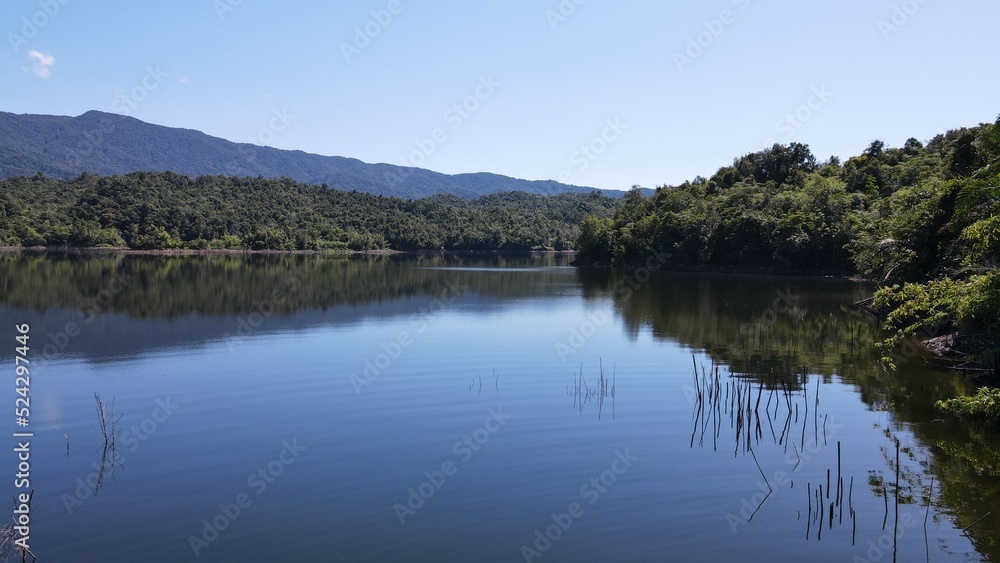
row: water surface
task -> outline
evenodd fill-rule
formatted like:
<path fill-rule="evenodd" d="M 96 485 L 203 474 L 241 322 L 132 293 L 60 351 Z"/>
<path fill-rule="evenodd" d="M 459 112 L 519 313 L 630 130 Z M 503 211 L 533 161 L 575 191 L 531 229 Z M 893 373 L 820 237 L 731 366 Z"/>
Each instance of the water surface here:
<path fill-rule="evenodd" d="M 0 327 L 30 322 L 32 343 L 33 550 L 41 561 L 734 561 L 998 559 L 999 514 L 962 531 L 994 507 L 1000 447 L 993 435 L 946 419 L 933 410 L 933 401 L 972 389 L 963 379 L 914 356 L 890 375 L 876 364 L 876 325 L 850 305 L 871 289 L 845 280 L 673 273 L 648 276 L 568 267 L 566 256 L 479 257 L 153 256 L 0 255 Z M 118 421 L 117 455 L 104 451 L 93 394 L 113 404 Z M 12 364 L 13 344 L 0 357 Z"/>

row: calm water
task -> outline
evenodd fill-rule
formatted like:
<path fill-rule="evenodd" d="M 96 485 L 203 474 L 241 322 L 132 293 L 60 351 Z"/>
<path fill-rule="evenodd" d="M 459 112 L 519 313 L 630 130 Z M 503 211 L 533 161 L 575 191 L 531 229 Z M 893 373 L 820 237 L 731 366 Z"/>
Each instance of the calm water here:
<path fill-rule="evenodd" d="M 993 435 L 941 418 L 932 401 L 970 390 L 964 381 L 914 356 L 889 375 L 875 365 L 876 326 L 850 307 L 869 288 L 842 280 L 688 274 L 634 275 L 569 268 L 566 257 L 306 257 L 302 256 L 102 257 L 0 254 L 0 325 L 7 334 L 0 358 L 13 366 L 15 324 L 31 323 L 31 412 L 32 550 L 44 563 L 96 561 L 923 561 L 1000 559 L 1000 513 L 962 531 L 995 507 L 1000 446 Z M 93 394 L 113 404 L 118 423 L 117 454 L 104 449 Z M 14 438 L 3 443 L 6 492 L 13 495 Z"/>

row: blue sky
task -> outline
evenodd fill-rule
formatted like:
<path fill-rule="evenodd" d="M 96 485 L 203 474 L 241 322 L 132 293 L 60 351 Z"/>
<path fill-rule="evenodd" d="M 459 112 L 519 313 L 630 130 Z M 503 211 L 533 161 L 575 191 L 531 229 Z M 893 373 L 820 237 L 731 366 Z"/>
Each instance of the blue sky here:
<path fill-rule="evenodd" d="M 912 136 L 925 141 L 946 129 L 994 121 L 1000 112 L 1000 50 L 995 46 L 1000 4 L 994 0 L 841 0 L 837 2 L 737 0 L 661 2 L 636 0 L 370 1 L 161 0 L 157 1 L 6 0 L 0 4 L 0 77 L 0 112 L 77 115 L 92 109 L 127 114 L 155 124 L 196 129 L 231 140 L 395 164 L 415 165 L 447 173 L 489 171 L 526 179 L 554 179 L 603 188 L 653 187 L 711 174 L 734 157 L 780 142 L 807 142 L 819 158 L 857 155 L 875 138 L 897 147 Z"/>

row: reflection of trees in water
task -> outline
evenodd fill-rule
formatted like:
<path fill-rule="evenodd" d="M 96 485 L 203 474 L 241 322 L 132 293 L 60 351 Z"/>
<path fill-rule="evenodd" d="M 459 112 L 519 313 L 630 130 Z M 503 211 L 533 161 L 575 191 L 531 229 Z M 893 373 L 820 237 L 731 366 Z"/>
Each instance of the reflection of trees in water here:
<path fill-rule="evenodd" d="M 671 273 L 659 276 L 628 293 L 613 291 L 622 273 L 592 269 L 580 271 L 578 276 L 587 299 L 611 298 L 632 337 L 646 327 L 658 338 L 668 338 L 709 354 L 718 362 L 738 373 L 767 378 L 769 374 L 801 371 L 805 367 L 808 371 L 825 375 L 839 374 L 852 370 L 857 365 L 870 365 L 878 356 L 871 346 L 878 334 L 878 324 L 851 306 L 863 286 L 846 280 L 727 275 L 723 274 Z"/>
<path fill-rule="evenodd" d="M 812 443 L 826 445 L 829 437 L 826 425 L 828 417 L 819 415 L 819 379 L 813 397 L 809 396 L 808 373 L 772 373 L 766 377 L 754 377 L 722 370 L 721 365 L 715 364 L 707 371 L 702 365 L 700 375 L 693 355 L 694 364 L 694 387 L 684 387 L 695 408 L 694 423 L 690 444 L 693 448 L 697 436 L 699 446 L 704 446 L 706 433 L 711 429 L 712 449 L 717 451 L 725 420 L 733 432 L 736 446 L 734 454 L 752 454 L 753 448 L 761 445 L 782 446 L 784 456 L 794 452 L 796 456 L 805 447 L 807 436 L 812 438 Z M 797 442 L 793 439 L 801 425 L 801 437 Z M 772 440 L 765 444 L 768 434 Z"/>
<path fill-rule="evenodd" d="M 743 499 L 739 516 L 730 512 L 726 517 L 734 533 L 739 526 L 749 523 L 777 490 L 794 488 L 794 481 L 790 476 L 822 449 L 835 445 L 837 449 L 837 464 L 826 471 L 826 482 L 807 482 L 806 537 L 821 540 L 823 527 L 833 528 L 835 518 L 838 525 L 844 525 L 844 507 L 848 506 L 848 524 L 856 531 L 857 513 L 853 506 L 853 477 L 842 474 L 841 443 L 837 438 L 837 428 L 827 428 L 828 414 L 821 414 L 820 388 L 824 385 L 820 378 L 814 378 L 814 389 L 810 389 L 808 373 L 770 373 L 766 378 L 734 373 L 727 369 L 725 374 L 717 363 L 708 370 L 699 367 L 693 354 L 694 385 L 685 387 L 694 409 L 690 447 L 706 447 L 706 434 L 710 435 L 712 449 L 718 452 L 721 442 L 723 447 L 735 440 L 734 455 L 751 456 L 762 478 L 758 483 L 759 491 L 755 493 L 749 502 Z M 789 466 L 768 476 L 763 469 L 757 455 L 758 451 L 782 458 Z M 733 434 L 723 438 L 724 426 Z"/>
<path fill-rule="evenodd" d="M 880 427 L 886 441 L 880 446 L 889 468 L 894 468 L 893 444 L 901 428 L 913 433 L 917 443 L 903 448 L 901 502 L 925 503 L 931 500 L 939 511 L 935 518 L 952 517 L 959 528 L 972 527 L 966 532 L 979 552 L 992 560 L 1000 560 L 1000 513 L 995 512 L 977 523 L 980 518 L 994 510 L 1000 490 L 997 478 L 1000 474 L 1000 440 L 995 433 L 983 431 L 975 426 L 952 419 L 935 410 L 933 403 L 938 399 L 971 392 L 971 384 L 960 375 L 942 370 L 918 356 L 892 373 L 886 373 L 879 369 L 855 370 L 848 380 L 859 390 L 862 400 L 874 410 L 884 410 L 892 413 L 894 420 Z M 873 472 L 871 482 L 877 495 L 885 477 L 882 472 Z"/>
<path fill-rule="evenodd" d="M 886 465 L 883 469 L 873 469 L 868 481 L 873 493 L 887 499 L 889 512 L 895 502 L 895 441 L 901 427 L 914 434 L 916 444 L 902 444 L 899 482 L 900 504 L 934 502 L 940 513 L 953 515 L 960 529 L 970 525 L 992 510 L 997 501 L 1000 441 L 996 436 L 944 419 L 933 407 L 935 400 L 969 392 L 971 385 L 959 375 L 941 369 L 927 356 L 908 357 L 897 372 L 886 372 L 877 362 L 881 355 L 874 345 L 880 338 L 878 322 L 852 307 L 864 286 L 843 280 L 679 273 L 664 274 L 624 295 L 613 291 L 622 275 L 611 271 L 581 270 L 578 275 L 586 299 L 610 299 L 633 338 L 645 328 L 658 338 L 672 340 L 706 354 L 745 383 L 741 400 L 751 400 L 751 412 L 759 393 L 766 405 L 770 394 L 782 394 L 784 385 L 801 394 L 804 373 L 819 374 L 827 382 L 833 376 L 856 388 L 863 402 L 873 410 L 890 412 L 895 421 L 881 448 Z M 977 548 L 989 557 L 1000 559 L 1000 513 L 995 513 L 967 530 Z M 707 437 L 717 433 L 712 424 L 730 417 L 713 418 L 707 409 Z M 756 432 L 756 417 L 738 434 L 745 440 Z M 779 441 L 783 419 L 773 424 Z M 695 428 L 696 442 L 705 430 L 704 425 Z M 769 426 L 764 416 L 763 433 L 770 438 Z"/>
<path fill-rule="evenodd" d="M 819 374 L 827 382 L 835 375 L 856 388 L 870 409 L 893 413 L 893 437 L 901 424 L 917 438 L 912 451 L 930 449 L 932 460 L 904 457 L 902 502 L 921 502 L 929 495 L 931 475 L 935 481 L 933 502 L 965 528 L 993 509 L 996 502 L 1000 444 L 995 434 L 951 422 L 934 410 L 933 402 L 971 391 L 969 384 L 957 375 L 941 371 L 922 357 L 912 357 L 894 373 L 887 373 L 876 363 L 880 355 L 872 345 L 880 338 L 877 323 L 852 307 L 865 288 L 845 280 L 679 273 L 660 275 L 628 292 L 616 291 L 625 274 L 609 270 L 577 269 L 571 275 L 562 270 L 520 272 L 516 269 L 565 265 L 569 258 L 557 255 L 511 256 L 408 255 L 388 256 L 243 255 L 175 256 L 0 253 L 0 305 L 21 310 L 86 309 L 143 319 L 171 319 L 195 314 L 206 318 L 245 315 L 266 303 L 276 313 L 324 311 L 328 308 L 437 298 L 451 285 L 465 288 L 481 307 L 504 300 L 538 296 L 563 296 L 579 290 L 586 301 L 610 301 L 633 339 L 642 330 L 706 353 L 752 388 L 741 400 L 762 393 L 761 414 L 772 396 L 777 398 L 785 385 L 793 393 L 804 393 L 802 374 Z M 995 513 L 968 530 L 980 552 L 1000 561 L 1000 514 Z M 888 471 L 894 474 L 894 437 L 883 443 Z M 871 487 L 881 497 L 884 483 L 894 478 L 876 473 Z M 595 387 L 593 369 L 589 369 L 585 389 Z M 774 422 L 775 436 L 780 438 L 784 419 Z M 764 436 L 772 436 L 766 419 L 761 419 Z M 476 271 L 483 268 L 513 268 L 510 271 Z M 756 433 L 756 418 L 748 428 Z"/>
<path fill-rule="evenodd" d="M 556 283 L 545 283 L 563 275 L 540 273 L 536 283 L 526 285 L 516 270 L 483 272 L 461 268 L 469 267 L 514 268 L 565 265 L 569 258 L 561 255 L 487 256 L 433 255 L 360 256 L 257 254 L 182 256 L 163 256 L 108 254 L 101 255 L 18 253 L 0 255 L 0 302 L 8 307 L 43 311 L 60 307 L 92 312 L 122 313 L 137 318 L 173 318 L 187 315 L 228 316 L 245 314 L 264 305 L 279 313 L 324 309 L 339 305 L 358 305 L 424 297 L 437 298 L 448 284 L 468 287 L 472 293 L 494 298 L 517 297 L 555 291 Z"/>

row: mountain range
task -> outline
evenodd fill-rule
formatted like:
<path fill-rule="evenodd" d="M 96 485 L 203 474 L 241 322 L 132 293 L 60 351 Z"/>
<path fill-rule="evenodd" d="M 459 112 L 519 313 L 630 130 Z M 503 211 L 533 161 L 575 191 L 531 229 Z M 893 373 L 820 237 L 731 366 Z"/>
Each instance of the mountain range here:
<path fill-rule="evenodd" d="M 500 192 L 519 191 L 536 194 L 587 193 L 597 189 L 548 181 L 529 181 L 486 172 L 449 175 L 425 169 L 387 164 L 369 164 L 353 158 L 321 155 L 229 141 L 194 130 L 155 125 L 127 116 L 96 111 L 89 111 L 77 117 L 0 112 L 0 179 L 40 174 L 55 178 L 72 178 L 84 172 L 101 175 L 124 174 L 137 171 L 158 172 L 169 171 L 188 176 L 217 175 L 274 178 L 286 177 L 303 183 L 322 185 L 346 191 L 356 191 L 414 199 L 443 193 L 469 198 Z M 622 191 L 600 190 L 610 197 L 622 196 Z"/>

